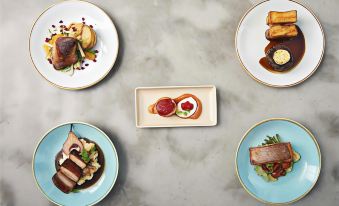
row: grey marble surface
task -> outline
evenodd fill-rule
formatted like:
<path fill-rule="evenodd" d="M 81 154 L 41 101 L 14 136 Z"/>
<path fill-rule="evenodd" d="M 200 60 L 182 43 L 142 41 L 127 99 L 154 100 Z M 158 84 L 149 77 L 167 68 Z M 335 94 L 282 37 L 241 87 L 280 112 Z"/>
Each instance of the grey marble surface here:
<path fill-rule="evenodd" d="M 110 194 L 98 205 L 147 205 L 152 206 L 165 205 L 216 205 L 261 205 L 261 203 L 249 196 L 241 186 L 235 174 L 234 162 L 237 145 L 246 130 L 256 122 L 270 117 L 287 117 L 300 122 L 312 130 L 317 138 L 323 155 L 321 175 L 316 187 L 305 197 L 294 205 L 314 206 L 321 205 L 336 205 L 339 200 L 339 97 L 338 93 L 339 85 L 339 24 L 337 18 L 339 4 L 337 0 L 308 0 L 308 4 L 318 16 L 325 30 L 327 47 L 322 64 L 314 75 L 301 85 L 285 89 L 276 89 L 264 86 L 251 79 L 242 69 L 236 55 L 234 47 L 234 37 L 237 25 L 244 12 L 257 1 L 241 0 L 179 0 L 175 1 L 157 0 L 99 0 L 91 1 L 104 9 L 113 19 L 118 29 L 121 45 L 119 57 L 113 71 L 99 84 L 91 88 L 80 91 L 67 91 L 51 86 L 36 72 L 30 60 L 28 49 L 28 37 L 33 22 L 44 9 L 57 1 L 53 0 L 16 1 L 8 0 L 0 0 L 0 7 L 0 63 L 0 206 L 30 206 L 51 205 L 35 185 L 31 170 L 32 154 L 37 143 L 45 132 L 56 125 L 68 121 L 77 120 L 94 124 L 109 134 L 117 148 L 121 167 L 117 183 Z M 134 88 L 138 86 L 181 85 L 199 85 L 202 84 L 216 84 L 218 91 L 219 126 L 207 128 L 136 129 L 134 118 Z"/>

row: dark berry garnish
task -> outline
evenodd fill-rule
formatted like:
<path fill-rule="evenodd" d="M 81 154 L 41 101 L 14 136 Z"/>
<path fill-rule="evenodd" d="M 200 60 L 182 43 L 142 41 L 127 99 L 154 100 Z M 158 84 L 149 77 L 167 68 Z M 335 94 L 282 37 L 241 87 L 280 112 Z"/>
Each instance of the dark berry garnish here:
<path fill-rule="evenodd" d="M 99 53 L 99 51 L 97 50 L 93 51 L 96 53 Z"/>
<path fill-rule="evenodd" d="M 85 19 L 86 18 L 82 17 L 82 21 L 85 21 Z"/>
<path fill-rule="evenodd" d="M 91 28 L 94 28 L 92 27 L 94 26 L 90 25 Z"/>
<path fill-rule="evenodd" d="M 55 25 L 52 25 L 52 28 L 55 28 Z"/>
<path fill-rule="evenodd" d="M 94 59 L 93 62 L 96 62 L 96 59 Z"/>
<path fill-rule="evenodd" d="M 59 22 L 60 24 L 64 22 L 62 21 L 61 19 Z"/>
<path fill-rule="evenodd" d="M 49 58 L 48 57 L 48 61 L 51 65 L 52 64 L 52 60 Z"/>
<path fill-rule="evenodd" d="M 87 64 L 86 62 L 85 66 L 89 66 L 88 62 Z"/>

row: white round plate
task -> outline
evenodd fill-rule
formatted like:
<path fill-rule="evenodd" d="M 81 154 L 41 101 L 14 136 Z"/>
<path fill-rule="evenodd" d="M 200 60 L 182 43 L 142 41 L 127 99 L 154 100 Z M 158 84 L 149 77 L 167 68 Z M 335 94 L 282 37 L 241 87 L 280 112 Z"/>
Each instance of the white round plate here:
<path fill-rule="evenodd" d="M 73 0 L 69 1 L 64 1 L 48 8 L 40 15 L 34 24 L 31 31 L 29 43 L 29 48 L 32 61 L 37 70 L 47 81 L 60 88 L 73 90 L 87 88 L 97 83 L 107 75 L 115 63 L 118 53 L 119 42 L 116 29 L 111 19 L 103 10 L 88 2 L 82 1 Z M 92 25 L 97 35 L 97 43 L 93 49 L 100 51 L 97 55 L 97 62 L 88 61 L 89 65 L 83 70 L 75 70 L 73 76 L 69 76 L 61 72 L 55 70 L 51 64 L 46 60 L 44 51 L 42 47 L 44 43 L 45 38 L 49 36 L 49 30 L 53 24 L 54 25 L 58 26 L 61 19 L 64 25 L 68 25 L 73 22 L 82 22 L 82 18 L 85 18 L 86 25 Z"/>
<path fill-rule="evenodd" d="M 259 3 L 248 10 L 241 20 L 236 33 L 235 42 L 236 49 L 240 62 L 249 75 L 257 81 L 266 85 L 276 87 L 289 87 L 301 83 L 313 74 L 321 62 L 324 53 L 325 43 L 324 34 L 321 25 L 319 21 L 312 11 L 300 3 L 289 0 L 268 0 Z M 260 59 L 265 56 L 264 49 L 269 42 L 265 37 L 265 31 L 269 28 L 266 24 L 266 17 L 269 11 L 287 11 L 290 10 L 297 10 L 298 18 L 297 24 L 304 33 L 306 46 L 304 57 L 298 65 L 290 71 L 285 73 L 274 73 L 270 72 L 261 66 L 259 62 Z"/>

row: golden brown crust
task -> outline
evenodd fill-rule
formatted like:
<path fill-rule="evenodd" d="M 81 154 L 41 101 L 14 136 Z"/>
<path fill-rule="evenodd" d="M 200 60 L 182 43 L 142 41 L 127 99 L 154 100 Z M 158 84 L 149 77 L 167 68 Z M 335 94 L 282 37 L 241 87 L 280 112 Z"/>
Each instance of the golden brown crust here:
<path fill-rule="evenodd" d="M 296 10 L 293 10 L 289 11 L 281 12 L 275 11 L 271 11 L 269 12 L 267 17 L 266 20 L 267 25 L 280 24 L 286 24 L 295 23 L 297 20 L 297 12 Z"/>
<path fill-rule="evenodd" d="M 202 112 L 202 104 L 199 98 L 198 99 L 195 95 L 189 94 L 184 94 L 174 99 L 175 103 L 177 104 L 182 100 L 186 98 L 192 97 L 197 103 L 197 109 L 193 115 L 187 118 L 194 119 L 198 119 L 200 116 Z"/>
<path fill-rule="evenodd" d="M 290 142 L 286 142 L 284 143 L 279 143 L 249 148 L 250 156 L 250 160 L 251 164 L 256 165 L 260 165 L 268 163 L 287 162 L 291 162 L 293 157 L 293 152 L 292 147 Z"/>
<path fill-rule="evenodd" d="M 293 24 L 289 25 L 275 25 L 270 27 L 265 33 L 266 39 L 270 40 L 275 39 L 285 38 L 294 37 L 298 35 L 298 31 L 296 26 Z"/>

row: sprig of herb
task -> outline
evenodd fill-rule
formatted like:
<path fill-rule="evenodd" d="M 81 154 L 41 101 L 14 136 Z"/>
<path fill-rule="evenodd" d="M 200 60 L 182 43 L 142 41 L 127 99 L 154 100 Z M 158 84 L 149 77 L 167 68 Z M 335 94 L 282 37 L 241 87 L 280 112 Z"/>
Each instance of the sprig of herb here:
<path fill-rule="evenodd" d="M 81 157 L 85 163 L 88 163 L 90 160 L 88 152 L 84 149 L 83 149 L 81 153 Z"/>
<path fill-rule="evenodd" d="M 189 113 L 189 111 L 176 111 L 176 114 L 180 115 L 181 114 L 185 115 L 186 117 Z"/>
<path fill-rule="evenodd" d="M 280 137 L 280 135 L 278 134 L 274 135 L 276 136 L 272 136 L 272 137 L 267 135 L 267 139 L 264 139 L 264 141 L 261 145 L 263 146 L 266 145 L 279 143 L 281 142 Z"/>
<path fill-rule="evenodd" d="M 84 49 L 84 52 L 88 52 L 93 54 L 96 55 L 96 52 L 95 51 L 90 49 L 86 49 L 85 51 Z"/>
<path fill-rule="evenodd" d="M 96 150 L 96 146 L 94 145 L 90 150 L 90 154 L 93 154 Z"/>
<path fill-rule="evenodd" d="M 75 193 L 79 193 L 81 191 L 78 189 L 74 189 L 70 192 Z"/>

